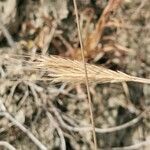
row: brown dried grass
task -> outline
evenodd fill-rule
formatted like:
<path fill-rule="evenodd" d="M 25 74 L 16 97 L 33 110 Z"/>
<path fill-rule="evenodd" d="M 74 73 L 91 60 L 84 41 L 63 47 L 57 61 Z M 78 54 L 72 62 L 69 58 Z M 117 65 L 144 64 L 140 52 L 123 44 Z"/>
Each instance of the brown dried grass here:
<path fill-rule="evenodd" d="M 52 81 L 53 82 L 57 83 L 58 82 L 65 82 L 73 84 L 76 83 L 84 83 L 85 81 L 85 74 L 84 70 L 83 63 L 79 61 L 67 59 L 61 57 L 49 56 L 51 57 L 42 56 L 38 56 L 34 62 L 28 62 L 29 66 L 34 69 L 36 70 L 38 69 L 43 70 L 48 72 L 47 79 Z M 101 66 L 91 65 L 93 64 L 86 63 L 87 68 L 88 78 L 90 83 L 109 83 L 120 82 L 129 81 L 143 83 L 150 84 L 150 79 L 141 78 L 133 76 L 131 76 L 120 71 L 115 71 L 105 68 Z"/>
<path fill-rule="evenodd" d="M 32 73 L 37 72 L 46 72 L 44 73 L 46 74 L 39 78 L 39 75 L 37 78 L 31 79 L 23 78 L 23 80 L 45 80 L 50 81 L 54 83 L 63 82 L 71 84 L 75 84 L 79 83 L 80 84 L 85 83 L 85 75 L 83 63 L 82 61 L 73 60 L 56 56 L 46 56 L 36 55 L 34 60 L 31 59 L 34 59 L 30 56 L 16 55 L 3 55 L 1 58 L 1 63 L 5 63 L 9 71 L 13 70 L 14 74 L 19 75 L 23 70 L 26 71 L 31 71 Z M 107 83 L 128 82 L 137 82 L 141 83 L 150 84 L 150 79 L 148 79 L 132 76 L 127 74 L 120 71 L 114 71 L 101 66 L 94 65 L 92 64 L 86 63 L 87 71 L 88 75 L 89 83 Z M 21 71 L 20 72 L 17 70 L 21 69 Z M 23 64 L 21 68 L 21 63 Z M 16 69 L 17 67 L 16 72 L 15 71 L 15 67 Z"/>
<path fill-rule="evenodd" d="M 101 40 L 104 29 L 107 22 L 110 16 L 111 12 L 116 11 L 119 6 L 123 1 L 124 0 L 109 0 L 108 3 L 99 19 L 95 27 L 95 29 L 92 33 L 88 35 L 84 42 L 84 45 L 87 52 L 89 53 L 89 52 L 94 50 L 97 46 L 99 41 Z"/>

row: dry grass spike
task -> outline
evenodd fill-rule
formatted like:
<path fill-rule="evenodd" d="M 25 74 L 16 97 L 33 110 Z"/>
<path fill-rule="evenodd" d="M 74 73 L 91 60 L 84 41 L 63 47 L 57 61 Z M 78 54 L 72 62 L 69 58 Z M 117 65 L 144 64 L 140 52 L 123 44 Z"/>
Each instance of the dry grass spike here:
<path fill-rule="evenodd" d="M 35 62 L 28 62 L 29 66 L 34 69 L 39 69 L 47 71 L 48 73 L 47 79 L 51 80 L 51 81 L 56 83 L 59 82 L 65 82 L 73 84 L 80 83 L 84 83 L 85 81 L 84 66 L 83 68 L 82 62 L 74 60 L 67 59 L 65 58 L 52 56 L 48 57 L 44 56 L 38 56 Z M 150 79 L 141 78 L 133 76 L 128 75 L 120 71 L 115 71 L 99 66 L 94 65 L 87 63 L 86 62 L 88 77 L 90 83 L 113 83 L 118 82 L 129 81 L 143 83 L 150 84 Z"/>

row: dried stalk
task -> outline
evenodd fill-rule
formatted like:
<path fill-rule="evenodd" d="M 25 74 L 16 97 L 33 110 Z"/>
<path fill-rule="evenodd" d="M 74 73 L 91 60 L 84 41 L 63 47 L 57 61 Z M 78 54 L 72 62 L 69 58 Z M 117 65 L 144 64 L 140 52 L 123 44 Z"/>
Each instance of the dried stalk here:
<path fill-rule="evenodd" d="M 93 32 L 88 36 L 87 37 L 84 43 L 85 47 L 85 48 L 88 52 L 94 50 L 98 44 L 99 41 L 101 40 L 104 29 L 107 22 L 111 13 L 112 12 L 116 10 L 119 5 L 124 1 L 122 0 L 109 0 L 107 5 L 104 10 L 97 23 Z"/>
<path fill-rule="evenodd" d="M 35 144 L 40 150 L 47 150 L 47 149 L 34 135 L 28 130 L 20 123 L 7 112 L 0 112 L 0 116 L 1 116 L 5 117 L 9 120 L 15 125 L 21 129 L 19 130 L 22 130 Z"/>
<path fill-rule="evenodd" d="M 150 145 L 150 140 L 144 140 L 146 141 L 137 142 L 137 143 L 130 146 L 120 147 L 121 148 L 117 147 L 111 149 L 113 150 L 133 150 L 144 149 L 142 148 L 147 149 Z"/>
<path fill-rule="evenodd" d="M 89 86 L 89 82 L 87 68 L 85 60 L 85 57 L 83 44 L 81 32 L 79 20 L 78 13 L 77 5 L 76 0 L 73 0 L 74 7 L 76 16 L 77 27 L 78 31 L 78 36 L 80 44 L 80 49 L 83 63 L 84 71 L 84 78 L 85 80 L 87 93 L 88 103 L 90 113 L 90 117 L 93 129 L 92 129 L 94 144 L 94 149 L 97 150 L 97 143 L 96 139 L 95 126 L 93 114 L 92 107 L 92 102 L 90 92 Z"/>
<path fill-rule="evenodd" d="M 6 147 L 7 149 L 12 150 L 16 150 L 16 148 L 15 148 L 9 143 L 5 141 L 0 141 L 0 146 Z"/>
<path fill-rule="evenodd" d="M 99 128 L 95 127 L 95 131 L 98 133 L 103 134 L 110 133 L 122 130 L 132 126 L 136 124 L 142 119 L 145 114 L 145 112 L 142 112 L 141 114 L 132 120 L 125 123 L 124 124 L 113 127 L 105 128 Z M 52 111 L 53 111 L 61 126 L 66 129 L 70 131 L 77 132 L 82 132 L 80 131 L 85 132 L 93 130 L 91 129 L 93 128 L 88 125 L 84 126 L 73 126 L 69 125 L 62 119 L 61 115 L 53 105 L 52 106 Z"/>

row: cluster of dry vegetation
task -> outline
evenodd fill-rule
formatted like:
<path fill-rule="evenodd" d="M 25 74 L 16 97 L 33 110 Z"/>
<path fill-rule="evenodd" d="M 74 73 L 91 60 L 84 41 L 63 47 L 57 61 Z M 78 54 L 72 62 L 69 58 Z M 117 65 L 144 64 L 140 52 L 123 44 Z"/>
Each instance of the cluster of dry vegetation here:
<path fill-rule="evenodd" d="M 60 1 L 46 0 L 26 1 L 14 0 L 13 5 L 15 10 L 14 13 L 8 11 L 9 3 L 4 1 L 0 2 L 1 11 L 0 30 L 0 37 L 1 41 L 0 50 L 0 141 L 0 148 L 7 148 L 11 150 L 20 149 L 40 149 L 44 150 L 51 149 L 96 149 L 134 149 L 149 148 L 150 142 L 149 125 L 150 127 L 149 116 L 150 81 L 149 58 L 150 54 L 149 47 L 149 27 L 148 21 L 150 17 L 148 10 L 149 1 L 147 0 L 133 2 L 129 0 L 98 0 L 94 1 L 86 0 L 68 0 Z M 11 30 L 10 26 L 16 26 L 16 29 Z"/>

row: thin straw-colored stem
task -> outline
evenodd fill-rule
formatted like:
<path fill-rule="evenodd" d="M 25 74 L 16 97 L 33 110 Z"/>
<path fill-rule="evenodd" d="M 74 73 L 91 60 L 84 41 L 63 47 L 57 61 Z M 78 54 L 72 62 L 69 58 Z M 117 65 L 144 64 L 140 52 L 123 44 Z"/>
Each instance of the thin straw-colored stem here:
<path fill-rule="evenodd" d="M 73 0 L 75 10 L 76 18 L 77 25 L 78 31 L 78 35 L 80 44 L 82 59 L 84 67 L 85 75 L 85 80 L 87 92 L 88 102 L 90 112 L 90 116 L 93 129 L 92 131 L 93 131 L 94 148 L 96 150 L 97 150 L 97 143 L 96 139 L 95 126 L 93 114 L 92 109 L 92 102 L 90 94 L 89 83 L 87 69 L 84 55 L 84 51 L 81 32 L 79 21 L 78 12 L 76 1 L 77 0 Z"/>

